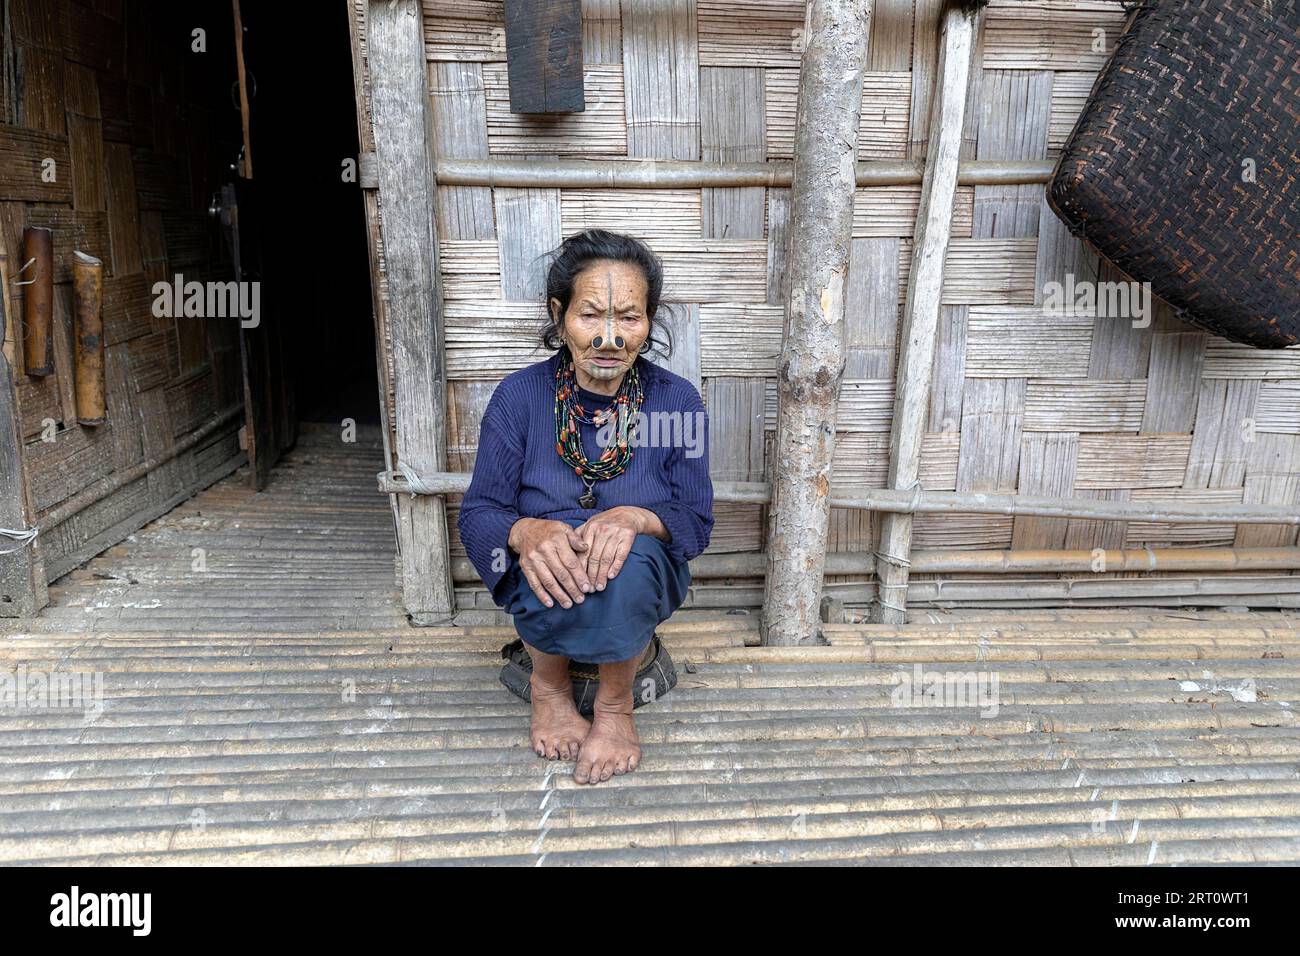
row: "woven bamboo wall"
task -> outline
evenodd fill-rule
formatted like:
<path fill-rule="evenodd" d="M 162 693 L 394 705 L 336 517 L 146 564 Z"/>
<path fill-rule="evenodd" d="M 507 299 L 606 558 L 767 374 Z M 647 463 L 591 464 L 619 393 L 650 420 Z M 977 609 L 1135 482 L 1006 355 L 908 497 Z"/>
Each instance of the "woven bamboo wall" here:
<path fill-rule="evenodd" d="M 1147 498 L 1278 504 L 1300 504 L 1300 351 L 1258 352 L 1219 340 L 1175 321 L 1160 305 L 1148 329 L 1121 318 L 1044 318 L 1041 291 L 1050 281 L 1114 279 L 1048 211 L 1042 186 L 960 188 L 954 222 L 922 479 L 926 489 L 1015 492 L 1138 501 Z M 566 235 L 594 225 L 644 238 L 664 258 L 680 351 L 664 364 L 697 382 L 712 417 L 712 473 L 717 480 L 766 480 L 776 413 L 775 366 L 781 343 L 789 190 L 756 188 L 640 191 L 439 187 L 438 222 L 446 306 L 450 469 L 471 470 L 480 412 L 501 375 L 546 356 L 532 348 L 544 271 L 538 257 Z M 510 114 L 501 3 L 491 0 L 425 0 L 425 33 L 437 156 L 447 158 L 774 160 L 792 155 L 803 0 L 584 0 L 587 112 L 553 119 Z M 991 0 L 978 53 L 963 148 L 966 159 L 1055 159 L 1125 22 L 1120 4 L 1097 0 Z M 848 359 L 839 414 L 834 480 L 884 486 L 899 328 L 919 187 L 862 188 L 857 192 L 846 325 Z M 864 160 L 923 156 L 942 0 L 874 0 L 859 155 Z M 917 518 L 915 547 L 973 549 L 1296 544 L 1295 528 L 1198 526 L 950 515 Z M 711 552 L 761 550 L 763 508 L 720 504 Z M 871 515 L 835 510 L 830 549 L 859 552 L 874 547 Z"/>
<path fill-rule="evenodd" d="M 24 375 L 20 334 L 21 289 L 12 285 L 4 352 L 15 366 L 25 466 L 50 579 L 117 541 L 228 470 L 240 457 L 235 421 L 147 475 L 107 494 L 62 524 L 50 526 L 41 517 L 86 488 L 159 454 L 241 398 L 238 327 L 233 321 L 153 317 L 152 285 L 177 273 L 202 281 L 228 278 L 218 231 L 206 212 L 221 156 L 234 157 L 237 146 L 210 144 L 211 117 L 203 106 L 186 99 L 185 44 L 160 42 L 158 20 L 137 0 L 7 0 L 4 28 L 5 68 L 0 100 L 0 265 L 12 274 L 20 267 L 21 234 L 26 224 L 51 227 L 55 235 L 55 374 L 41 378 Z M 108 423 L 94 428 L 78 425 L 73 401 L 71 256 L 75 248 L 99 257 L 105 264 L 104 311 Z M 42 182 L 41 162 L 46 156 L 55 159 L 56 181 Z"/>

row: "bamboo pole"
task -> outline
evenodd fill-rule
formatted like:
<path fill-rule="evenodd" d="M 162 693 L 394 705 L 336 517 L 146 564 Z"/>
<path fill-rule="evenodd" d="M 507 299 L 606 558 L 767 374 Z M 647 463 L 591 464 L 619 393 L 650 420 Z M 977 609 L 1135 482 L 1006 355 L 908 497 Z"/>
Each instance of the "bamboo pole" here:
<path fill-rule="evenodd" d="M 106 411 L 102 306 L 103 296 L 103 264 L 101 260 L 79 251 L 74 254 L 75 337 L 75 385 L 78 422 L 83 425 L 98 425 L 106 422 Z"/>
<path fill-rule="evenodd" d="M 940 61 L 931 115 L 926 168 L 916 226 L 903 325 L 891 439 L 888 485 L 896 489 L 910 489 L 917 486 L 922 442 L 929 399 L 946 258 L 958 178 L 958 168 L 972 60 L 979 23 L 978 3 L 953 4 L 945 11 L 940 42 Z M 872 611 L 884 623 L 904 622 L 908 559 L 911 546 L 912 519 L 909 514 L 895 513 L 885 516 L 880 533 L 877 606 Z"/>
<path fill-rule="evenodd" d="M 1226 548 L 1110 549 L 1057 551 L 1043 550 L 986 550 L 932 549 L 912 552 L 911 572 L 927 574 L 1022 574 L 1251 571 L 1270 570 L 1300 570 L 1300 548 Z M 689 564 L 692 579 L 761 578 L 767 573 L 767 556 L 761 552 L 700 555 Z M 875 574 L 876 558 L 870 552 L 838 552 L 827 554 L 823 572 L 827 575 Z M 466 557 L 453 559 L 453 578 L 459 585 L 478 582 L 478 574 Z"/>
<path fill-rule="evenodd" d="M 1225 524 L 1300 524 L 1300 516 L 1292 506 L 1242 505 L 1218 505 L 1193 502 L 1163 501 L 1130 502 L 968 492 L 896 491 L 851 487 L 842 487 L 830 496 L 831 507 L 905 514 L 932 513 L 987 514 L 1124 521 Z M 412 471 L 420 486 L 412 486 L 404 475 L 393 472 L 378 473 L 378 490 L 386 494 L 439 495 L 464 493 L 468 489 L 471 473 L 432 473 Z M 762 482 L 740 482 L 714 481 L 714 502 L 767 504 L 771 502 L 770 485 Z"/>
<path fill-rule="evenodd" d="M 840 384 L 844 369 L 844 294 L 852 231 L 856 157 L 870 13 L 869 0 L 818 0 L 810 5 L 807 45 L 801 63 L 789 236 L 789 291 L 781 356 L 778 361 L 778 407 L 772 494 L 767 541 L 768 569 L 760 632 L 764 645 L 796 645 L 816 639 L 822 575 L 816 572 L 824 565 L 829 519 L 829 494 Z"/>
<path fill-rule="evenodd" d="M 435 177 L 438 185 L 520 188 L 634 189 L 764 187 L 790 188 L 794 180 L 794 163 L 787 161 L 720 163 L 664 160 L 559 160 L 545 164 L 511 159 L 443 159 L 436 160 Z M 1054 164 L 1042 161 L 968 161 L 958 164 L 958 183 L 963 186 L 1040 184 L 1050 181 Z M 916 161 L 862 161 L 855 164 L 855 186 L 860 187 L 914 185 L 923 182 L 923 164 Z"/>
<path fill-rule="evenodd" d="M 41 227 L 27 227 L 23 234 L 23 264 L 16 284 L 24 289 L 24 371 L 29 376 L 45 376 L 53 373 L 53 279 L 54 271 L 53 234 L 50 229 Z"/>

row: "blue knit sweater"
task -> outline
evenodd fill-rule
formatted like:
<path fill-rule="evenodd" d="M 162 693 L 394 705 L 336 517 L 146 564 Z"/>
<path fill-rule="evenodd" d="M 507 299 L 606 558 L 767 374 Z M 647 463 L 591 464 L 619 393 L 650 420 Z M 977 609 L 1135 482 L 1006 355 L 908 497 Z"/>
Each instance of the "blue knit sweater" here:
<path fill-rule="evenodd" d="M 707 413 L 697 390 L 689 381 L 638 356 L 636 365 L 644 393 L 642 436 L 623 475 L 593 483 L 596 509 L 584 509 L 577 503 L 586 486 L 557 453 L 554 408 L 556 370 L 562 351 L 550 358 L 508 374 L 492 393 L 482 421 L 474 473 L 460 508 L 458 527 L 466 552 L 499 607 L 505 605 L 504 589 L 497 589 L 516 554 L 508 549 L 509 530 L 522 516 L 543 519 L 586 519 L 615 506 L 636 506 L 655 512 L 671 535 L 667 548 L 675 560 L 690 560 L 707 548 L 713 525 L 713 490 L 709 472 Z M 592 461 L 603 452 L 595 426 L 579 423 L 583 452 Z M 611 398 L 579 388 L 579 399 L 588 415 L 611 404 Z"/>

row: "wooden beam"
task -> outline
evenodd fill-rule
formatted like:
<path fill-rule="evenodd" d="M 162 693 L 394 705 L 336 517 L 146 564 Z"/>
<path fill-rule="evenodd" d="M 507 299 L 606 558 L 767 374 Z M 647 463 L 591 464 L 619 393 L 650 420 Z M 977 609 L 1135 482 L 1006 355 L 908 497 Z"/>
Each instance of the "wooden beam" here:
<path fill-rule="evenodd" d="M 778 410 L 767 543 L 769 564 L 759 632 L 764 645 L 797 645 L 815 640 L 820 624 L 819 610 L 829 522 L 831 470 L 840 385 L 844 369 L 845 289 L 850 255 L 863 77 L 868 49 L 870 0 L 819 0 L 809 6 L 810 22 L 801 67 L 789 233 L 789 292 L 782 349 L 778 362 Z"/>
<path fill-rule="evenodd" d="M 511 113 L 572 113 L 585 111 L 581 0 L 550 0 L 542 4 L 534 0 L 505 0 L 504 7 L 506 48 Z"/>
<path fill-rule="evenodd" d="M 372 96 L 372 111 L 388 292 L 387 312 L 393 346 L 397 469 L 441 471 L 446 467 L 446 389 L 443 343 L 443 323 L 432 155 L 432 124 L 420 0 L 372 0 L 368 7 L 367 36 Z M 398 500 L 398 536 L 404 604 L 414 624 L 450 624 L 454 610 L 445 504 L 442 498 L 405 496 Z"/>
<path fill-rule="evenodd" d="M 939 67 L 929 126 L 929 142 L 906 298 L 890 449 L 889 488 L 907 490 L 917 485 L 922 443 L 926 424 L 944 275 L 958 175 L 967 94 L 980 15 L 975 4 L 950 5 L 943 15 Z M 910 514 L 887 514 L 882 523 L 879 552 L 879 592 L 873 615 L 884 624 L 904 622 L 908 559 L 911 546 L 912 522 Z"/>

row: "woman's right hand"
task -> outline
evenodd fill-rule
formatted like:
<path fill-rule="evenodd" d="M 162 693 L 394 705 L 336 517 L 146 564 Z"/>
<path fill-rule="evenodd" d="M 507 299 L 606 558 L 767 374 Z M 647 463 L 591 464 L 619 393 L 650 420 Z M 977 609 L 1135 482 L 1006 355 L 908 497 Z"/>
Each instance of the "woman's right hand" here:
<path fill-rule="evenodd" d="M 534 594 L 548 608 L 557 600 L 565 609 L 582 602 L 584 592 L 590 593 L 592 584 L 585 570 L 587 543 L 577 531 L 563 521 L 531 518 L 521 518 L 511 527 L 508 546 L 519 554 L 520 566 Z"/>

